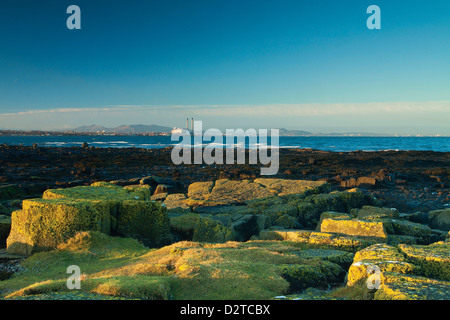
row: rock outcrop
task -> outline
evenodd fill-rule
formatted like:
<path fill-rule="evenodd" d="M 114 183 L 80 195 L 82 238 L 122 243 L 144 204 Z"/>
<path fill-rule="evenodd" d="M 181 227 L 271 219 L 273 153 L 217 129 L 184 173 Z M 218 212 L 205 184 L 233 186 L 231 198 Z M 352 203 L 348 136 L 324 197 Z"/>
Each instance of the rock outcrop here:
<path fill-rule="evenodd" d="M 56 248 L 58 244 L 80 231 L 98 231 L 108 234 L 134 237 L 150 246 L 159 246 L 169 242 L 169 232 L 170 224 L 167 214 L 166 209 L 157 203 L 149 202 L 150 190 L 148 186 L 131 186 L 121 187 L 108 183 L 96 183 L 91 186 L 84 186 L 62 189 L 49 189 L 44 192 L 42 199 L 29 199 L 23 201 L 22 209 L 13 212 L 11 219 L 11 231 L 7 240 L 7 249 L 9 253 L 29 255 L 35 252 Z"/>

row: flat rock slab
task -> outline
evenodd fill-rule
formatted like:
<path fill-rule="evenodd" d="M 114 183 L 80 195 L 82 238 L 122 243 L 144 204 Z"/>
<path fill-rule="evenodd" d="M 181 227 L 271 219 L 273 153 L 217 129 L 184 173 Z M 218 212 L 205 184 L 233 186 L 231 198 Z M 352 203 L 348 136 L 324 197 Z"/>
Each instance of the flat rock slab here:
<path fill-rule="evenodd" d="M 413 275 L 394 273 L 383 273 L 383 283 L 376 292 L 374 298 L 376 300 L 450 300 L 450 282 L 431 279 Z"/>
<path fill-rule="evenodd" d="M 255 179 L 254 181 L 246 180 L 242 180 L 238 181 L 226 179 L 206 182 L 196 182 L 190 185 L 188 189 L 188 195 L 189 199 L 199 201 L 199 204 L 205 205 L 209 203 L 213 205 L 236 204 L 241 204 L 251 200 L 291 194 L 301 194 L 309 190 L 313 190 L 326 184 L 325 181 L 288 180 L 284 179 Z"/>
<path fill-rule="evenodd" d="M 407 262 L 403 255 L 399 251 L 397 248 L 384 244 L 375 244 L 356 252 L 353 261 L 348 271 L 347 282 L 347 286 L 352 286 L 362 279 L 366 279 L 369 275 L 369 270 L 370 273 L 378 271 L 381 273 L 387 272 L 406 273 L 410 273 L 415 270 L 415 266 Z M 372 271 L 368 269 L 372 267 Z M 380 280 L 381 282 L 381 275 Z"/>
<path fill-rule="evenodd" d="M 387 235 L 384 229 L 383 223 L 377 221 L 371 222 L 373 221 L 352 220 L 348 219 L 331 219 L 327 218 L 322 221 L 320 227 L 321 232 L 331 233 L 335 233 L 352 236 L 367 237 L 371 237 L 375 238 L 386 239 Z"/>
<path fill-rule="evenodd" d="M 401 244 L 398 246 L 400 251 L 407 257 L 407 260 L 419 266 L 421 275 L 432 278 L 450 281 L 450 243 L 442 242 L 437 242 L 427 246 L 423 245 L 411 245 Z"/>

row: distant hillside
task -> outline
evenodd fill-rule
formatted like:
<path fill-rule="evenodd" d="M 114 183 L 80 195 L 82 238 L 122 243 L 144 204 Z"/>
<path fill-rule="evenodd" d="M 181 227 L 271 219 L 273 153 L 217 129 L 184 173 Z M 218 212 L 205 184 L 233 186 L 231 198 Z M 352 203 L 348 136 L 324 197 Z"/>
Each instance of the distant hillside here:
<path fill-rule="evenodd" d="M 299 130 L 289 130 L 284 128 L 280 128 L 282 129 L 279 129 L 279 135 L 282 136 L 308 136 L 312 135 L 312 133 L 307 131 Z"/>
<path fill-rule="evenodd" d="M 78 132 L 101 132 L 110 133 L 131 134 L 137 134 L 154 132 L 159 133 L 171 132 L 172 128 L 170 127 L 156 125 L 150 124 L 152 125 L 145 125 L 140 124 L 136 125 L 123 125 L 113 128 L 109 128 L 97 125 L 80 126 L 72 130 Z"/>

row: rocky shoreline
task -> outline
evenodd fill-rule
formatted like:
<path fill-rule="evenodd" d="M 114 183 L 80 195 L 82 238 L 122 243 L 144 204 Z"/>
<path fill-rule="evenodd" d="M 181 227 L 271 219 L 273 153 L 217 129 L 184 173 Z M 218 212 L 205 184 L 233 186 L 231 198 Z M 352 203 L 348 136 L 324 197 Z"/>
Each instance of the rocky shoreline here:
<path fill-rule="evenodd" d="M 31 297 L 35 294 L 49 294 L 64 298 L 64 287 L 58 274 L 57 262 L 66 263 L 68 254 L 92 271 L 84 276 L 89 288 L 84 294 L 99 294 L 105 298 L 113 296 L 144 299 L 188 299 L 192 297 L 214 298 L 217 289 L 228 299 L 450 299 L 450 251 L 449 234 L 450 226 L 449 189 L 450 153 L 402 151 L 333 153 L 314 150 L 281 150 L 279 175 L 268 177 L 258 176 L 260 165 L 234 165 L 214 166 L 192 165 L 174 166 L 170 160 L 170 149 L 49 148 L 2 145 L 0 164 L 0 296 L 11 298 Z M 380 287 L 367 289 L 368 267 L 380 273 Z M 117 264 L 102 265 L 103 257 L 118 255 Z M 29 279 L 41 279 L 51 284 L 23 286 Z M 237 284 L 241 277 L 254 280 Z M 46 272 L 39 266 L 43 263 L 49 264 Z M 146 289 L 141 288 L 141 283 L 148 283 Z"/>
<path fill-rule="evenodd" d="M 233 180 L 253 179 L 259 176 L 260 165 L 187 165 L 177 166 L 172 163 L 170 158 L 171 148 L 159 149 L 73 147 L 69 148 L 35 147 L 0 145 L 0 201 L 8 200 L 8 196 L 3 196 L 2 188 L 9 185 L 19 186 L 21 190 L 20 198 L 32 197 L 43 193 L 46 189 L 90 184 L 97 181 L 116 181 L 121 185 L 134 184 L 145 176 L 156 176 L 162 179 L 174 181 L 177 187 L 185 191 L 191 182 L 209 181 L 225 178 Z M 341 190 L 357 187 L 369 190 L 386 206 L 394 207 L 403 212 L 428 211 L 450 205 L 449 181 L 450 171 L 450 152 L 412 151 L 348 152 L 330 152 L 306 149 L 281 149 L 280 154 L 280 168 L 277 175 L 269 177 L 287 179 L 318 180 L 325 181 Z M 14 207 L 17 203 L 12 202 L 5 205 Z"/>

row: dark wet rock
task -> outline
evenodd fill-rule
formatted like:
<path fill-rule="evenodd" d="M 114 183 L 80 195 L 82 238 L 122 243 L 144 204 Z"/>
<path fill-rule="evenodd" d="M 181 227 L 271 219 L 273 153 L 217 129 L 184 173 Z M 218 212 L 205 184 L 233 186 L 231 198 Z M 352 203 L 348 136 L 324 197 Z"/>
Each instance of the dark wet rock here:
<path fill-rule="evenodd" d="M 428 224 L 433 228 L 442 230 L 446 231 L 450 231 L 450 208 L 446 208 L 448 209 L 430 211 L 428 214 Z"/>
<path fill-rule="evenodd" d="M 237 221 L 233 223 L 231 227 L 234 233 L 235 239 L 237 241 L 246 241 L 250 239 L 253 235 L 259 235 L 260 231 L 264 228 L 264 217 L 256 215 L 245 215 Z"/>

